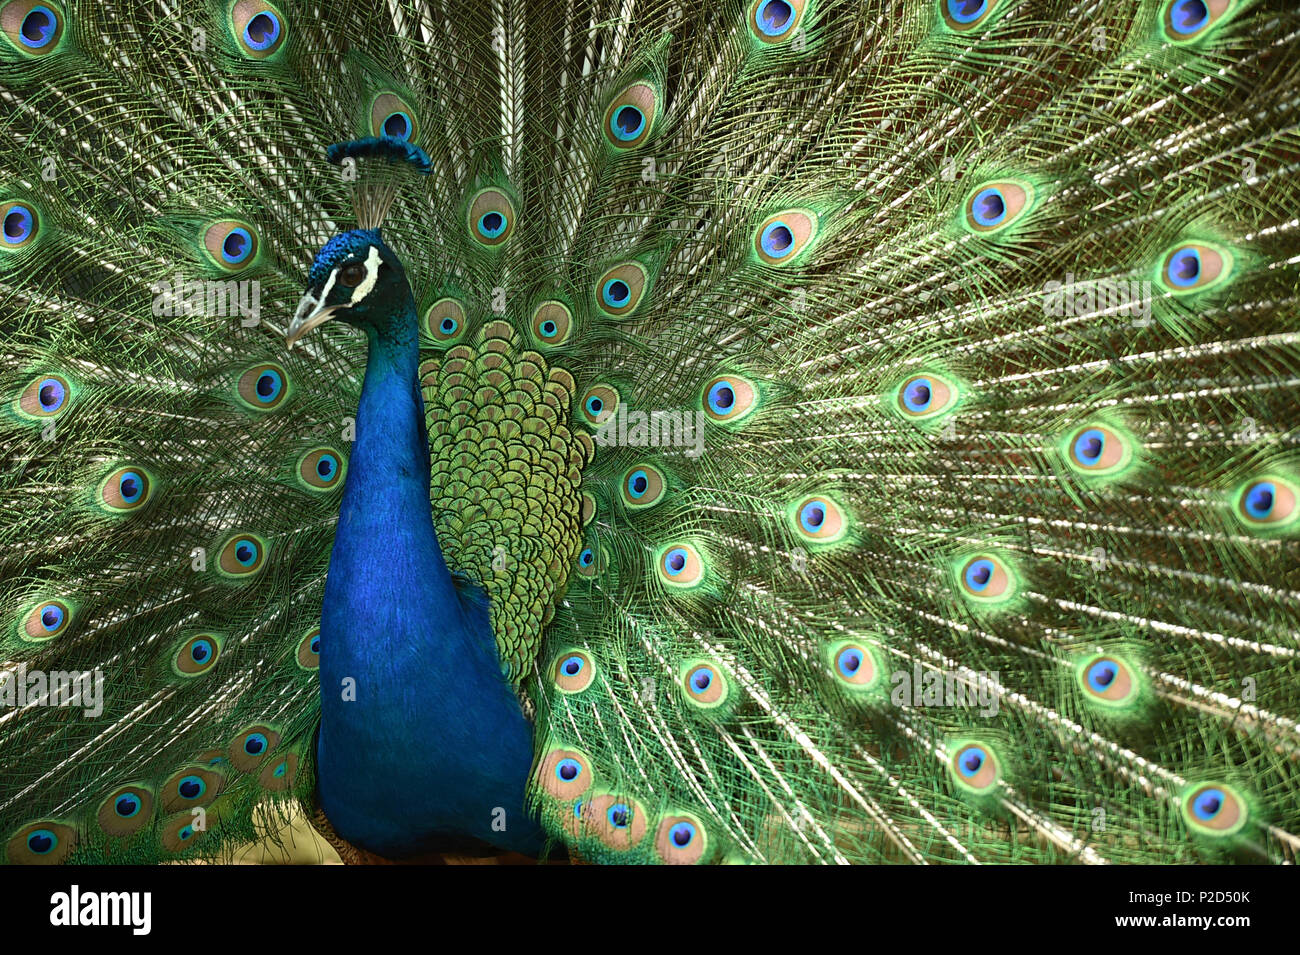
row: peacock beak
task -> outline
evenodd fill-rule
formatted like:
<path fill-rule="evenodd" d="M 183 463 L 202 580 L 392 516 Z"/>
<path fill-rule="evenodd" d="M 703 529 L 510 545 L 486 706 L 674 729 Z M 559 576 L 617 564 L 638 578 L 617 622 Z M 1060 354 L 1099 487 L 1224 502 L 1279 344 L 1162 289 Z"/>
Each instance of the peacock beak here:
<path fill-rule="evenodd" d="M 286 349 L 291 350 L 296 342 L 312 330 L 333 318 L 339 310 L 340 306 L 322 307 L 315 292 L 310 290 L 302 298 L 286 331 Z"/>

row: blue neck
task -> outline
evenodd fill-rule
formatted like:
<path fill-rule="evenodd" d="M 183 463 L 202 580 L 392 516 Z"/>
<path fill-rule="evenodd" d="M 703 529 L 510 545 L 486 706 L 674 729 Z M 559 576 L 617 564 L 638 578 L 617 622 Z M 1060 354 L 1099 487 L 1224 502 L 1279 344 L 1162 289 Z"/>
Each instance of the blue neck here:
<path fill-rule="evenodd" d="M 408 290 L 387 330 L 370 333 L 368 363 L 327 582 L 321 620 L 320 684 L 322 705 L 318 782 L 322 806 L 337 832 L 353 844 L 385 856 L 413 855 L 447 842 L 449 837 L 466 836 L 535 855 L 544 837 L 523 809 L 523 793 L 532 757 L 531 727 L 503 676 L 484 601 L 458 590 L 443 559 L 432 522 L 428 444 L 418 373 L 419 360 L 415 309 Z"/>

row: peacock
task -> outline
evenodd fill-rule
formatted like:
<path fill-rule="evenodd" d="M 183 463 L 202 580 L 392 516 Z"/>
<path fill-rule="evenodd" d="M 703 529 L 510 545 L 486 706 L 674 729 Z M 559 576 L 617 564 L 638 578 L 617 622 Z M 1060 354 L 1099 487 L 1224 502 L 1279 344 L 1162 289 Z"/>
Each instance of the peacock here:
<path fill-rule="evenodd" d="M 401 860 L 454 849 L 589 863 L 1290 863 L 1300 848 L 1300 10 L 1279 0 L 4 0 L 0 12 L 0 842 L 7 863 L 146 863 L 219 859 L 301 813 L 354 858 Z"/>

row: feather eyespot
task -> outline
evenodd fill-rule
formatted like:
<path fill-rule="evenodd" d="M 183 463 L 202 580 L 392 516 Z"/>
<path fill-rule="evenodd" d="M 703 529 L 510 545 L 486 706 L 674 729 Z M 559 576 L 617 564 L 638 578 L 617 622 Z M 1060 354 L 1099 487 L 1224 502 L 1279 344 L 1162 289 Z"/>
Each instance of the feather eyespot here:
<path fill-rule="evenodd" d="M 263 789 L 274 792 L 285 791 L 293 786 L 299 764 L 299 758 L 297 753 L 289 752 L 279 758 L 266 761 L 259 774 L 259 782 Z"/>
<path fill-rule="evenodd" d="M 209 672 L 219 657 L 222 649 L 222 642 L 216 635 L 205 633 L 187 638 L 176 652 L 173 661 L 173 670 L 183 677 L 193 677 Z"/>
<path fill-rule="evenodd" d="M 418 139 L 419 126 L 416 116 L 416 112 L 403 97 L 393 92 L 382 92 L 375 96 L 371 104 L 370 113 L 370 135 L 377 137 L 387 137 L 408 141 L 414 143 Z"/>
<path fill-rule="evenodd" d="M 673 588 L 691 588 L 702 582 L 705 572 L 705 564 L 698 550 L 690 543 L 670 544 L 660 550 L 656 562 L 656 566 L 661 582 Z"/>
<path fill-rule="evenodd" d="M 840 540 L 847 531 L 847 522 L 844 511 L 837 502 L 825 495 L 816 495 L 796 500 L 789 509 L 789 515 L 794 529 L 799 536 L 807 541 L 824 544 Z"/>
<path fill-rule="evenodd" d="M 58 47 L 65 28 L 65 16 L 61 6 L 51 0 L 14 0 L 0 7 L 0 26 L 8 39 L 18 51 L 28 56 L 41 56 L 52 52 Z"/>
<path fill-rule="evenodd" d="M 958 746 L 949 764 L 952 775 L 960 787 L 973 791 L 987 790 L 996 783 L 1000 775 L 1000 771 L 997 759 L 990 747 L 975 742 Z"/>
<path fill-rule="evenodd" d="M 609 560 L 608 554 L 604 547 L 592 546 L 585 546 L 579 554 L 576 563 L 576 570 L 579 575 L 589 578 L 594 578 L 604 573 L 608 566 Z"/>
<path fill-rule="evenodd" d="M 1180 244 L 1169 251 L 1163 258 L 1158 277 L 1162 286 L 1175 296 L 1208 290 L 1226 281 L 1231 272 L 1233 259 L 1230 250 L 1199 242 Z"/>
<path fill-rule="evenodd" d="M 289 394 L 289 376 L 283 367 L 274 363 L 264 363 L 251 367 L 242 373 L 236 383 L 237 394 L 244 405 L 258 411 L 268 411 L 279 407 Z"/>
<path fill-rule="evenodd" d="M 263 725 L 256 725 L 246 730 L 235 738 L 231 743 L 228 751 L 231 764 L 241 772 L 250 773 L 257 771 L 266 757 L 273 751 L 280 741 L 280 734 L 271 728 Z"/>
<path fill-rule="evenodd" d="M 267 554 L 267 548 L 263 541 L 255 535 L 247 534 L 237 534 L 229 539 L 222 547 L 219 554 L 218 568 L 222 575 L 230 577 L 244 577 L 258 573 L 264 567 Z"/>
<path fill-rule="evenodd" d="M 477 243 L 485 247 L 497 247 L 506 242 L 513 233 L 515 225 L 515 209 L 512 201 L 501 189 L 489 188 L 478 192 L 470 202 L 468 217 L 468 225 L 471 236 Z"/>
<path fill-rule="evenodd" d="M 10 864 L 29 864 L 50 865 L 62 863 L 74 849 L 77 841 L 77 830 L 71 826 L 51 820 L 43 820 L 27 824 L 12 835 L 6 845 L 6 858 Z"/>
<path fill-rule="evenodd" d="M 152 481 L 148 471 L 138 466 L 124 466 L 112 471 L 99 485 L 99 501 L 110 511 L 116 513 L 126 513 L 138 510 L 148 502 L 152 488 Z"/>
<path fill-rule="evenodd" d="M 333 490 L 343 485 L 342 479 L 345 472 L 345 459 L 339 451 L 330 447 L 321 447 L 308 452 L 298 461 L 297 472 L 301 484 L 308 490 L 321 491 Z"/>
<path fill-rule="evenodd" d="M 583 419 L 590 427 L 597 428 L 607 423 L 616 413 L 620 399 L 619 392 L 612 386 L 604 383 L 594 385 L 585 392 L 580 401 L 580 408 Z"/>
<path fill-rule="evenodd" d="M 49 599 L 37 603 L 26 615 L 19 636 L 30 642 L 40 642 L 54 638 L 67 632 L 73 620 L 74 613 L 70 604 L 60 599 Z"/>
<path fill-rule="evenodd" d="M 1007 228 L 1020 218 L 1032 202 L 1033 192 L 1028 185 L 1010 181 L 1000 181 L 984 184 L 971 193 L 966 202 L 965 213 L 967 227 L 979 233 L 993 233 Z"/>
<path fill-rule="evenodd" d="M 51 374 L 35 378 L 20 394 L 18 400 L 18 410 L 25 415 L 36 418 L 54 417 L 64 410 L 71 394 L 71 388 L 67 379 L 59 375 Z"/>
<path fill-rule="evenodd" d="M 222 774 L 206 767 L 192 765 L 181 770 L 169 777 L 160 787 L 159 794 L 163 811 L 168 813 L 200 806 L 207 807 L 224 789 L 225 779 Z"/>
<path fill-rule="evenodd" d="M 634 149 L 644 144 L 651 134 L 658 113 L 658 94 L 649 83 L 639 81 L 625 88 L 611 103 L 605 113 L 604 134 L 610 145 L 620 150 Z"/>
<path fill-rule="evenodd" d="M 610 848 L 618 850 L 629 850 L 640 843 L 646 832 L 647 824 L 644 811 L 638 802 L 628 797 L 605 794 L 596 796 L 585 803 L 582 808 L 582 819 L 588 831 Z"/>
<path fill-rule="evenodd" d="M 154 800 L 152 792 L 144 786 L 131 785 L 119 788 L 100 804 L 96 817 L 100 827 L 105 833 L 113 837 L 124 838 L 136 833 L 151 820 Z"/>
<path fill-rule="evenodd" d="M 554 685 L 562 692 L 567 694 L 580 693 L 590 686 L 596 675 L 596 669 L 590 657 L 586 652 L 576 649 L 569 649 L 558 654 L 553 670 Z"/>
<path fill-rule="evenodd" d="M 1069 468 L 1081 477 L 1089 480 L 1114 478 L 1127 469 L 1135 461 L 1135 441 L 1119 429 L 1103 422 L 1089 422 L 1066 433 L 1062 447 L 1065 460 Z"/>
<path fill-rule="evenodd" d="M 649 281 L 648 273 L 643 265 L 635 261 L 629 261 L 607 271 L 596 283 L 596 304 L 601 311 L 610 316 L 622 318 L 631 315 L 640 304 L 645 294 Z"/>
<path fill-rule="evenodd" d="M 1213 26 L 1220 22 L 1233 6 L 1234 0 L 1167 0 L 1162 16 L 1162 23 L 1166 37 L 1176 43 L 1185 43 L 1200 38 Z"/>
<path fill-rule="evenodd" d="M 466 312 L 464 306 L 457 300 L 450 298 L 442 298 L 427 309 L 424 316 L 424 331 L 439 345 L 449 344 L 460 339 L 464 333 L 466 320 Z"/>
<path fill-rule="evenodd" d="M 537 784 L 545 792 L 556 799 L 565 802 L 575 799 L 591 786 L 593 779 L 589 759 L 582 752 L 567 748 L 553 748 L 540 760 L 536 776 Z"/>
<path fill-rule="evenodd" d="M 854 640 L 834 642 L 827 650 L 831 672 L 842 688 L 858 693 L 873 688 L 878 684 L 881 671 L 873 651 L 864 643 Z"/>
<path fill-rule="evenodd" d="M 581 520 L 584 527 L 590 524 L 596 513 L 596 503 L 595 498 L 590 494 L 585 491 L 582 495 L 581 516 Z"/>
<path fill-rule="evenodd" d="M 643 464 L 634 467 L 624 474 L 621 484 L 621 495 L 624 505 L 633 510 L 648 508 L 662 502 L 666 488 L 666 482 L 663 472 L 649 464 Z"/>
<path fill-rule="evenodd" d="M 262 0 L 238 0 L 231 12 L 231 24 L 241 52 L 251 59 L 264 59 L 273 55 L 283 47 L 287 34 L 287 25 L 282 14 L 274 7 Z"/>
<path fill-rule="evenodd" d="M 709 419 L 719 423 L 732 424 L 744 419 L 757 407 L 757 391 L 751 382 L 739 375 L 722 375 L 709 380 L 703 388 L 701 397 L 703 408 Z"/>
<path fill-rule="evenodd" d="M 555 346 L 564 344 L 569 338 L 573 326 L 572 313 L 566 305 L 558 301 L 547 301 L 538 306 L 533 315 L 531 327 L 534 337 L 540 345 Z"/>
<path fill-rule="evenodd" d="M 16 250 L 26 247 L 34 241 L 39 231 L 39 220 L 35 209 L 28 204 L 15 201 L 0 203 L 0 250 Z"/>
<path fill-rule="evenodd" d="M 944 23 L 950 29 L 956 32 L 968 32 L 977 28 L 985 23 L 998 5 L 998 0 L 937 0 Z"/>
<path fill-rule="evenodd" d="M 756 254 L 760 261 L 771 266 L 785 266 L 795 261 L 808 247 L 816 235 L 818 227 L 818 217 L 808 210 L 790 209 L 769 217 L 756 230 L 754 240 Z"/>
<path fill-rule="evenodd" d="M 308 670 L 318 669 L 320 664 L 320 628 L 315 628 L 304 636 L 297 646 L 296 657 L 297 664 L 302 668 Z"/>
<path fill-rule="evenodd" d="M 1265 475 L 1246 482 L 1237 492 L 1235 513 L 1238 519 L 1249 529 L 1273 533 L 1289 528 L 1300 519 L 1300 511 L 1297 507 L 1297 500 L 1300 496 L 1300 489 L 1289 480 L 1278 475 Z"/>
<path fill-rule="evenodd" d="M 259 246 L 258 235 L 252 226 L 247 223 L 236 220 L 223 220 L 208 226 L 204 233 L 203 242 L 204 247 L 214 262 L 224 270 L 234 272 L 252 265 L 257 256 Z"/>
<path fill-rule="evenodd" d="M 698 817 L 687 813 L 673 813 L 662 817 L 656 829 L 655 850 L 660 860 L 666 864 L 686 865 L 697 864 L 708 858 L 709 850 L 707 829 Z"/>
<path fill-rule="evenodd" d="M 1011 602 L 1019 593 L 1019 583 L 1016 571 L 1006 559 L 995 553 L 978 553 L 971 556 L 960 558 L 952 565 L 959 593 L 974 604 L 990 607 L 997 607 Z"/>
<path fill-rule="evenodd" d="M 1138 683 L 1133 670 L 1124 661 L 1113 655 L 1097 655 L 1084 660 L 1077 670 L 1077 679 L 1089 701 L 1108 706 L 1119 706 L 1131 702 L 1137 691 Z"/>
<path fill-rule="evenodd" d="M 895 405 L 904 418 L 919 422 L 930 421 L 954 409 L 960 397 L 960 392 L 956 382 L 939 373 L 927 372 L 909 377 L 899 386 L 895 398 Z"/>
<path fill-rule="evenodd" d="M 1182 799 L 1182 812 L 1184 819 L 1195 834 L 1218 838 L 1234 835 L 1245 827 L 1249 817 L 1249 810 L 1245 801 L 1234 788 L 1224 783 L 1209 782 L 1191 786 Z"/>
<path fill-rule="evenodd" d="M 757 0 L 749 7 L 748 24 L 751 32 L 758 41 L 767 45 L 780 43 L 791 38 L 798 29 L 804 15 L 808 0 Z"/>
<path fill-rule="evenodd" d="M 177 813 L 164 821 L 161 827 L 160 841 L 165 849 L 174 853 L 181 853 L 195 845 L 204 835 L 207 830 L 195 828 L 195 816 L 189 811 Z"/>
<path fill-rule="evenodd" d="M 712 709 L 725 706 L 731 693 L 728 679 L 717 665 L 709 661 L 697 661 L 689 662 L 682 667 L 680 680 L 684 699 L 693 706 L 703 709 Z"/>

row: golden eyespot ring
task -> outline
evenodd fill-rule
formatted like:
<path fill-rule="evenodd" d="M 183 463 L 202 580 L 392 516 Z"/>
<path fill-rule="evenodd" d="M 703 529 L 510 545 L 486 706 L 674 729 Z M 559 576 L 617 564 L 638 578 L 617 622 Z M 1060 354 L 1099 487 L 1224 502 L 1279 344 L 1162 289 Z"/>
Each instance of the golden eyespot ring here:
<path fill-rule="evenodd" d="M 608 422 L 616 413 L 620 399 L 619 392 L 613 386 L 601 383 L 594 385 L 585 392 L 580 403 L 580 412 L 585 422 L 592 427 L 598 427 Z"/>
<path fill-rule="evenodd" d="M 58 636 L 66 632 L 71 625 L 74 615 L 73 607 L 61 599 L 48 599 L 39 602 L 29 611 L 24 621 L 23 629 L 20 635 L 30 642 L 41 642 Z"/>
<path fill-rule="evenodd" d="M 1013 579 L 1003 561 L 994 554 L 977 554 L 966 559 L 961 567 L 960 580 L 963 591 L 970 597 L 980 600 L 995 600 L 1009 594 L 1013 587 Z"/>
<path fill-rule="evenodd" d="M 486 247 L 497 247 L 507 242 L 515 230 L 516 214 L 512 200 L 500 189 L 488 188 L 476 194 L 469 204 L 467 223 L 471 237 L 479 244 Z"/>
<path fill-rule="evenodd" d="M 1230 836 L 1244 828 L 1249 818 L 1249 807 L 1234 788 L 1225 783 L 1207 782 L 1189 787 L 1182 801 L 1182 814 L 1189 827 L 1198 834 L 1219 837 Z"/>
<path fill-rule="evenodd" d="M 116 469 L 105 478 L 99 486 L 99 496 L 103 505 L 113 512 L 124 513 L 140 509 L 148 502 L 152 488 L 152 482 L 148 471 L 140 467 L 127 465 Z"/>
<path fill-rule="evenodd" d="M 25 201 L 12 200 L 0 203 L 0 252 L 20 250 L 34 243 L 40 232 L 40 216 L 35 206 Z"/>
<path fill-rule="evenodd" d="M 860 690 L 875 686 L 879 673 L 874 653 L 863 643 L 851 640 L 837 642 L 830 647 L 829 657 L 832 673 L 839 682 L 855 690 Z"/>
<path fill-rule="evenodd" d="M 546 346 L 556 346 L 564 344 L 569 338 L 573 325 L 572 312 L 564 303 L 553 300 L 544 302 L 538 306 L 534 313 L 531 326 L 534 337 L 539 344 Z"/>
<path fill-rule="evenodd" d="M 709 850 L 707 829 L 699 818 L 690 813 L 674 813 L 662 817 L 656 829 L 655 850 L 660 860 L 666 864 L 685 865 L 697 864 L 708 856 Z"/>
<path fill-rule="evenodd" d="M 609 848 L 620 850 L 632 849 L 641 842 L 648 827 L 644 810 L 636 800 L 627 797 L 605 794 L 594 797 L 582 806 L 582 820 L 588 832 L 594 835 Z"/>
<path fill-rule="evenodd" d="M 705 565 L 698 550 L 690 543 L 682 542 L 669 545 L 661 549 L 657 557 L 656 566 L 660 580 L 671 587 L 678 588 L 692 587 L 702 581 L 705 570 Z"/>
<path fill-rule="evenodd" d="M 191 765 L 175 773 L 162 784 L 158 794 L 163 811 L 167 813 L 207 806 L 219 796 L 225 785 L 225 776 L 205 766 Z"/>
<path fill-rule="evenodd" d="M 1233 4 L 1233 0 L 1167 0 L 1162 15 L 1162 25 L 1166 37 L 1176 43 L 1185 43 L 1194 41 L 1202 36 L 1228 13 Z"/>
<path fill-rule="evenodd" d="M 54 0 L 12 0 L 0 7 L 0 28 L 14 48 L 26 56 L 35 57 L 47 55 L 58 48 L 66 27 L 66 18 L 62 6 Z"/>
<path fill-rule="evenodd" d="M 561 692 L 569 694 L 580 693 L 590 686 L 596 675 L 596 669 L 589 655 L 584 651 L 576 649 L 568 649 L 557 655 L 553 668 L 553 678 L 555 685 Z"/>
<path fill-rule="evenodd" d="M 282 13 L 264 0 L 238 0 L 231 12 L 231 20 L 238 46 L 243 54 L 252 59 L 267 59 L 282 49 L 288 34 L 288 25 Z"/>
<path fill-rule="evenodd" d="M 250 727 L 240 734 L 231 742 L 228 752 L 231 764 L 242 772 L 251 773 L 257 770 L 269 754 L 273 751 L 280 741 L 280 734 L 270 727 L 258 724 Z"/>
<path fill-rule="evenodd" d="M 234 272 L 247 268 L 255 261 L 259 247 L 259 238 L 256 229 L 246 222 L 231 219 L 219 221 L 208 226 L 204 233 L 203 246 L 213 261 L 224 270 Z"/>
<path fill-rule="evenodd" d="M 137 783 L 118 788 L 102 802 L 96 817 L 100 827 L 106 834 L 120 838 L 130 837 L 152 821 L 154 796 L 150 789 Z"/>
<path fill-rule="evenodd" d="M 807 4 L 807 0 L 755 0 L 751 4 L 747 20 L 752 36 L 764 45 L 774 45 L 789 41 L 799 30 Z"/>
<path fill-rule="evenodd" d="M 77 830 L 72 826 L 51 820 L 43 820 L 26 824 L 11 836 L 6 844 L 5 854 L 8 862 L 12 864 L 54 865 L 62 863 L 74 849 L 78 837 Z"/>
<path fill-rule="evenodd" d="M 259 782 L 263 789 L 273 792 L 286 791 L 291 788 L 295 780 L 299 764 L 299 755 L 293 752 L 285 752 L 265 761 L 258 777 Z"/>
<path fill-rule="evenodd" d="M 453 298 L 443 298 L 431 305 L 424 315 L 424 326 L 426 333 L 438 343 L 448 343 L 460 339 L 465 331 L 466 313 L 463 304 Z"/>
<path fill-rule="evenodd" d="M 814 495 L 797 500 L 790 510 L 792 523 L 797 534 L 806 540 L 816 542 L 830 542 L 842 537 L 846 528 L 846 523 L 843 511 L 835 501 L 825 495 Z"/>
<path fill-rule="evenodd" d="M 173 668 L 180 675 L 186 677 L 197 676 L 210 671 L 221 654 L 222 642 L 216 635 L 209 633 L 201 633 L 186 639 L 177 652 L 173 661 Z"/>
<path fill-rule="evenodd" d="M 1104 473 L 1112 471 L 1128 463 L 1132 456 L 1127 440 L 1103 424 L 1089 424 L 1077 429 L 1069 439 L 1069 462 L 1074 468 L 1093 473 Z"/>
<path fill-rule="evenodd" d="M 993 233 L 1011 226 L 1022 214 L 1032 199 L 1032 191 L 1025 185 L 1011 181 L 996 181 L 983 184 L 971 192 L 965 204 L 965 215 L 967 227 L 978 233 Z"/>
<path fill-rule="evenodd" d="M 819 224 L 816 216 L 807 210 L 791 209 L 770 216 L 761 223 L 754 233 L 754 248 L 759 261 L 770 266 L 785 266 L 795 261 L 815 237 Z"/>
<path fill-rule="evenodd" d="M 911 376 L 902 383 L 897 392 L 897 407 L 904 417 L 915 420 L 924 420 L 936 417 L 949 410 L 956 401 L 957 391 L 953 384 L 941 375 L 927 372 Z"/>
<path fill-rule="evenodd" d="M 256 535 L 248 534 L 236 534 L 229 539 L 220 550 L 218 569 L 224 576 L 241 577 L 258 573 L 265 565 L 267 550 L 265 543 Z"/>
<path fill-rule="evenodd" d="M 556 799 L 565 802 L 575 799 L 590 788 L 593 781 L 593 775 L 589 758 L 580 751 L 568 748 L 556 748 L 549 751 L 539 764 L 536 776 L 538 787 Z"/>
<path fill-rule="evenodd" d="M 19 396 L 18 403 L 19 410 L 28 416 L 40 418 L 53 417 L 65 411 L 71 397 L 71 388 L 67 379 L 57 374 L 41 375 L 32 381 Z"/>
<path fill-rule="evenodd" d="M 323 491 L 333 490 L 343 486 L 343 478 L 346 471 L 346 458 L 338 451 L 331 447 L 322 447 L 311 450 L 300 459 L 298 465 L 298 475 L 302 483 L 311 489 Z"/>
<path fill-rule="evenodd" d="M 594 496 L 584 491 L 582 495 L 581 516 L 582 523 L 584 527 L 588 525 L 594 517 L 596 513 L 596 502 Z"/>
<path fill-rule="evenodd" d="M 280 406 L 289 394 L 289 377 L 284 368 L 276 363 L 263 363 L 254 366 L 245 371 L 237 381 L 237 391 L 240 398 L 247 407 L 260 411 L 270 411 Z"/>
<path fill-rule="evenodd" d="M 635 311 L 642 301 L 649 281 L 648 273 L 645 267 L 636 261 L 628 261 L 610 269 L 597 280 L 595 291 L 596 304 L 603 313 L 615 317 L 627 317 Z"/>
<path fill-rule="evenodd" d="M 756 406 L 757 393 L 752 383 L 742 376 L 731 374 L 725 374 L 714 377 L 707 382 L 701 392 L 701 400 L 705 414 L 712 420 L 719 423 L 730 424 L 737 422 L 746 417 Z"/>
<path fill-rule="evenodd" d="M 1088 697 L 1099 702 L 1109 704 L 1117 704 L 1125 702 L 1132 696 L 1136 685 L 1132 671 L 1125 662 L 1112 655 L 1100 655 L 1087 660 L 1079 669 L 1078 675 L 1080 683 Z"/>
<path fill-rule="evenodd" d="M 370 109 L 370 128 L 372 136 L 397 138 L 414 143 L 418 140 L 419 125 L 416 113 L 402 97 L 392 92 L 384 92 L 375 96 Z"/>
<path fill-rule="evenodd" d="M 320 630 L 318 626 L 306 634 L 300 642 L 296 654 L 296 660 L 299 666 L 308 670 L 318 669 L 320 664 L 319 656 L 320 650 Z"/>
<path fill-rule="evenodd" d="M 950 769 L 954 778 L 960 786 L 973 790 L 986 790 L 998 780 L 1000 771 L 996 757 L 990 747 L 977 743 L 968 743 L 958 747 L 950 762 Z"/>
<path fill-rule="evenodd" d="M 681 684 L 686 700 L 694 706 L 705 708 L 713 708 L 725 703 L 730 693 L 729 680 L 719 667 L 708 661 L 693 661 L 685 666 L 682 671 Z"/>
<path fill-rule="evenodd" d="M 1176 296 L 1204 290 L 1219 284 L 1230 276 L 1233 261 L 1231 251 L 1204 243 L 1186 242 L 1171 249 L 1163 258 L 1158 277 L 1163 286 Z"/>
<path fill-rule="evenodd" d="M 608 143 L 619 150 L 634 149 L 644 144 L 651 135 L 658 112 L 658 94 L 649 83 L 638 81 L 628 86 L 612 100 L 604 115 L 603 132 Z"/>
<path fill-rule="evenodd" d="M 634 466 L 623 475 L 620 487 L 623 502 L 629 509 L 638 510 L 653 506 L 662 500 L 666 487 L 666 483 L 663 473 L 652 465 L 647 463 Z"/>
<path fill-rule="evenodd" d="M 1300 516 L 1296 506 L 1300 491 L 1291 481 L 1276 475 L 1264 475 L 1246 482 L 1238 492 L 1236 510 L 1237 516 L 1247 527 L 1270 531 L 1277 531 L 1294 524 Z"/>

